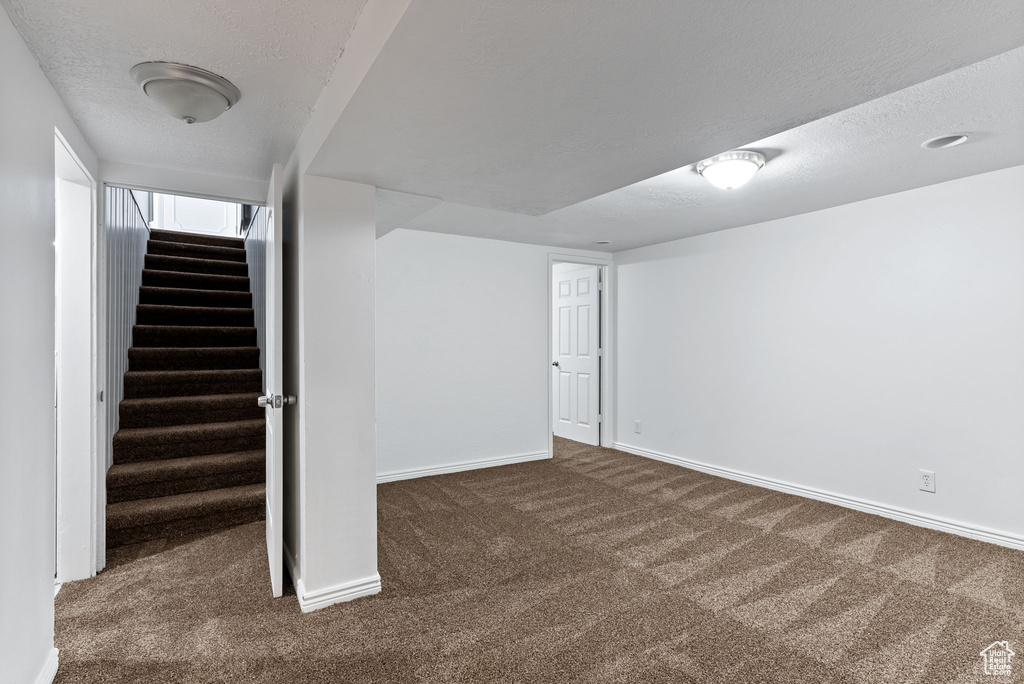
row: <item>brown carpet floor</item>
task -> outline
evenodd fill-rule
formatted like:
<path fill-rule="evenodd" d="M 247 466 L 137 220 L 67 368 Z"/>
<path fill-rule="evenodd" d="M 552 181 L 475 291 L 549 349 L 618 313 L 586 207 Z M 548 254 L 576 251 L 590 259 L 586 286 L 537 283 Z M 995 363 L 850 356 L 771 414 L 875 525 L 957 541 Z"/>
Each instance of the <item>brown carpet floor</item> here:
<path fill-rule="evenodd" d="M 558 440 L 555 460 L 380 485 L 379 489 L 381 594 L 303 616 L 293 596 L 270 600 L 262 524 L 252 524 L 182 543 L 123 549 L 115 565 L 96 578 L 64 586 L 58 597 L 56 614 L 61 684 L 104 682 L 281 682 L 296 683 L 511 682 L 889 683 L 962 684 L 1024 681 L 1024 554 L 619 453 Z M 1012 677 L 984 676 L 979 652 L 995 640 L 1009 640 L 1022 659 Z"/>

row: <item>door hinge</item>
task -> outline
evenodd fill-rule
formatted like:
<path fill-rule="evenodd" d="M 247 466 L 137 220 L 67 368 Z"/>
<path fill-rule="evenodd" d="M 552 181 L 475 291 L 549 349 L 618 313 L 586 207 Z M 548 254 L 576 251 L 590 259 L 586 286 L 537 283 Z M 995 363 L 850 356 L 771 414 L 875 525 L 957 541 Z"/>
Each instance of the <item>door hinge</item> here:
<path fill-rule="evenodd" d="M 597 422 L 601 424 L 603 420 L 603 416 L 600 414 L 598 414 L 597 418 Z"/>
<path fill-rule="evenodd" d="M 104 400 L 104 391 L 102 390 L 100 390 L 99 395 L 99 401 L 101 404 Z"/>

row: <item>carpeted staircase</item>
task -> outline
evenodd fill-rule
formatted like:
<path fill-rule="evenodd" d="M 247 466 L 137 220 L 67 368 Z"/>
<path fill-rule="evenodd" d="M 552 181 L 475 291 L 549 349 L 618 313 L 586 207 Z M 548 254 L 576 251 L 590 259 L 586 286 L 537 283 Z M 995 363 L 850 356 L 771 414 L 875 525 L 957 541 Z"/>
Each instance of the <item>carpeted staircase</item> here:
<path fill-rule="evenodd" d="M 124 378 L 124 397 L 119 407 L 120 426 L 113 438 L 113 464 L 107 475 L 107 547 L 113 547 L 145 541 L 185 536 L 263 519 L 264 515 L 265 477 L 265 416 L 257 401 L 262 392 L 262 381 L 245 253 L 241 239 L 152 230 L 148 244 L 128 370 Z"/>

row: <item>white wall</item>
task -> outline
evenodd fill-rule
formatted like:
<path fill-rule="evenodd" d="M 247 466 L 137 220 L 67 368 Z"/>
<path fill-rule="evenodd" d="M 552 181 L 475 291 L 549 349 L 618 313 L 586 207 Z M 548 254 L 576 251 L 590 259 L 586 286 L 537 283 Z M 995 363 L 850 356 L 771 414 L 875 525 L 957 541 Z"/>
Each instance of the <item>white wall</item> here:
<path fill-rule="evenodd" d="M 593 255 L 542 246 L 399 229 L 377 240 L 377 470 L 380 480 L 399 479 L 475 466 L 492 459 L 507 462 L 547 457 L 549 436 L 548 389 L 550 362 L 548 343 L 549 253 Z"/>
<path fill-rule="evenodd" d="M 1024 167 L 1017 167 L 807 214 L 616 254 L 618 335 L 617 441 L 626 445 L 826 491 L 1024 537 L 1024 289 Z M 937 494 L 918 491 L 918 468 L 936 471 Z M 642 434 L 634 434 L 633 420 L 642 420 Z"/>
<path fill-rule="evenodd" d="M 4 681 L 33 683 L 57 663 L 53 642 L 53 607 L 55 507 L 54 416 L 54 262 L 55 198 L 54 127 L 59 128 L 94 177 L 98 176 L 96 159 L 4 11 L 0 10 L 0 155 L 0 270 L 9 286 L 0 289 L 0 375 L 4 382 L 0 411 L 0 559 L 0 660 Z"/>

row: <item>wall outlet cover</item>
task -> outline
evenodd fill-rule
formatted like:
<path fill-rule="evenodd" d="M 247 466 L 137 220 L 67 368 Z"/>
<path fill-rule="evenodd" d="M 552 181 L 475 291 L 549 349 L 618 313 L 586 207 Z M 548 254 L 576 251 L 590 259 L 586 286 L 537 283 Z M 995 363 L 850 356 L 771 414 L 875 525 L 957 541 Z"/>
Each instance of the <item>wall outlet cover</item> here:
<path fill-rule="evenodd" d="M 919 471 L 920 477 L 920 490 L 926 492 L 935 493 L 936 490 L 935 485 L 935 471 L 921 470 Z"/>

